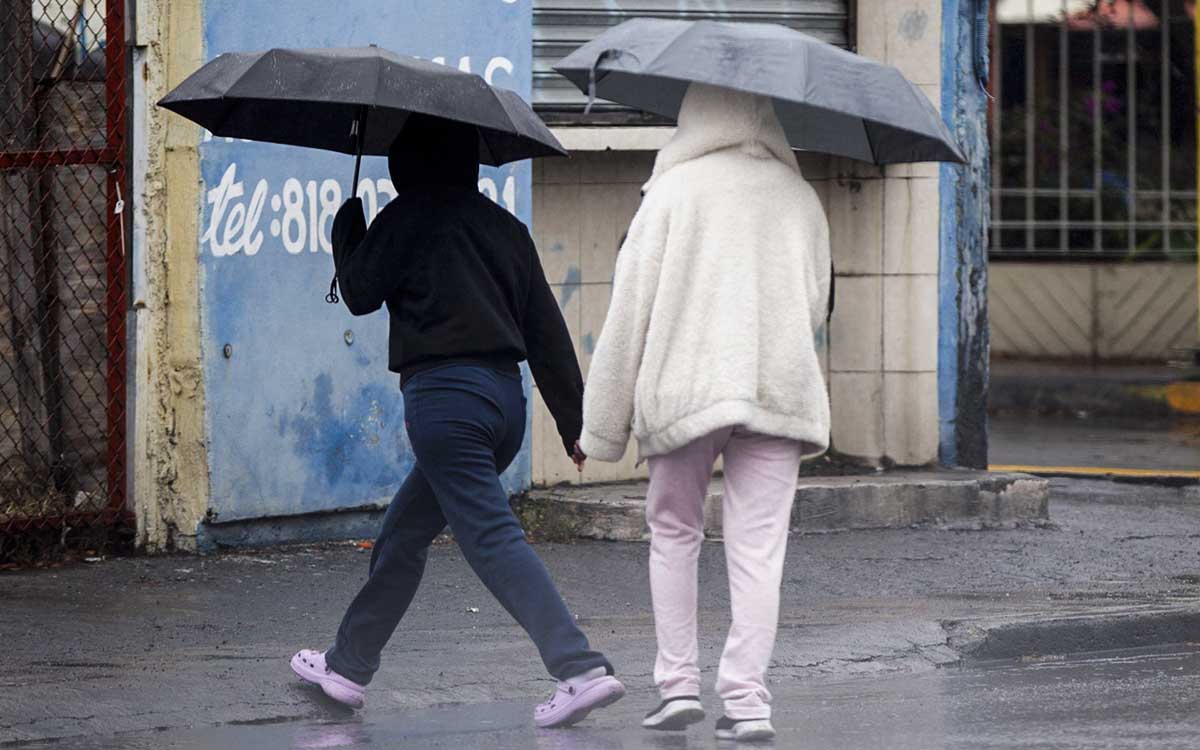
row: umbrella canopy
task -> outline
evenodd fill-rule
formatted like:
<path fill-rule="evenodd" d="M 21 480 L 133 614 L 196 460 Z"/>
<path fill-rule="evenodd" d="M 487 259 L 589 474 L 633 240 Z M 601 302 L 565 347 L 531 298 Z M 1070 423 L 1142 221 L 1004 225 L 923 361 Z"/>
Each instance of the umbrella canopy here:
<path fill-rule="evenodd" d="M 488 85 L 480 76 L 370 46 L 365 48 L 273 49 L 264 52 L 223 54 L 206 64 L 163 98 L 158 104 L 193 121 L 219 136 L 324 149 L 351 154 L 384 155 L 410 113 L 417 112 L 471 124 L 480 130 L 480 162 L 494 166 L 521 159 L 567 153 L 525 101 L 513 91 Z"/>
<path fill-rule="evenodd" d="M 361 155 L 386 155 L 410 114 L 416 112 L 474 125 L 479 133 L 479 162 L 494 166 L 535 156 L 566 155 L 565 150 L 527 103 L 513 91 L 490 86 L 479 76 L 370 46 L 365 48 L 273 49 L 264 52 L 223 54 L 196 71 L 157 104 L 200 124 L 215 135 L 357 154 L 351 192 L 356 195 Z M 325 300 L 333 304 L 339 300 L 335 275 Z"/>
<path fill-rule="evenodd" d="M 875 62 L 784 26 L 772 24 L 689 21 L 646 18 L 623 22 L 570 54 L 554 68 L 588 94 L 675 119 L 689 83 L 698 82 L 771 97 L 792 148 L 828 153 L 880 164 L 926 161 L 965 161 L 936 109 L 922 91 L 893 67 Z"/>

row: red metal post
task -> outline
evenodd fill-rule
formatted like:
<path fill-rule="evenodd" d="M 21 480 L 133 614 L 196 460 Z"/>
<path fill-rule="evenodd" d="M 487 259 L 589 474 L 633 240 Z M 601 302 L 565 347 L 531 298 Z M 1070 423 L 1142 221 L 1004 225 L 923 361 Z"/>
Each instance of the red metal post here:
<path fill-rule="evenodd" d="M 128 196 L 125 165 L 126 114 L 127 106 L 124 13 L 124 0 L 106 0 L 106 150 L 114 157 L 108 166 L 107 193 L 106 313 L 108 350 L 106 380 L 107 384 L 107 473 L 108 509 L 124 512 L 126 497 L 126 262 L 122 214 L 118 213 L 118 202 Z"/>
<path fill-rule="evenodd" d="M 24 144 L 20 151 L 0 151 L 0 172 L 58 173 L 66 198 L 60 209 L 85 217 L 88 234 L 103 228 L 104 287 L 103 368 L 84 346 L 70 352 L 74 370 L 103 377 L 103 406 L 87 403 L 95 391 L 91 387 L 75 391 L 82 403 L 74 421 L 103 430 L 104 450 L 103 477 L 95 466 L 87 468 L 87 492 L 75 492 L 71 482 L 46 483 L 37 470 L 24 472 L 23 455 L 0 455 L 0 469 L 15 478 L 0 496 L 0 536 L 49 529 L 127 523 L 132 515 L 126 505 L 127 454 L 126 441 L 126 356 L 127 264 L 123 216 L 118 210 L 129 197 L 126 166 L 128 93 L 125 34 L 125 0 L 105 0 L 104 82 L 102 107 L 105 119 L 103 145 L 93 142 L 98 123 L 92 119 L 93 110 L 83 113 L 92 100 L 71 102 L 80 112 L 73 115 L 69 105 L 59 113 L 45 107 L 38 110 L 38 117 L 76 118 L 65 125 L 81 127 L 85 140 L 76 140 L 69 127 L 64 128 L 67 134 L 44 143 Z M 75 318 L 51 313 L 49 324 L 74 326 L 82 339 L 99 334 L 92 316 L 74 312 Z M 105 216 L 92 218 L 90 197 L 96 167 L 105 169 Z M 54 69 L 40 73 L 49 90 L 60 81 L 62 56 Z M 25 279 L 43 293 L 62 280 L 56 277 Z M 102 301 L 87 295 L 75 298 L 78 307 L 91 309 Z M 89 501 L 93 488 L 105 494 L 103 510 Z M 76 39 L 69 34 L 60 43 L 58 55 L 67 54 Z M 42 334 L 36 346 L 59 348 L 54 338 Z M 9 425 L 0 425 L 1 437 L 14 438 Z M 64 12 L 60 19 L 69 24 L 83 21 Z M 62 397 L 50 394 L 42 398 L 60 405 Z M 35 220 L 29 231 L 38 232 L 37 223 L 47 224 L 45 218 Z M 83 438 L 94 441 L 100 438 L 99 429 Z M 56 263 L 37 257 L 34 262 L 46 262 L 58 273 Z M 61 435 L 61 427 L 47 426 L 48 431 Z M 88 197 L 88 203 L 71 197 L 78 193 Z M 58 495 L 50 501 L 42 501 L 41 495 Z M 29 32 L 45 35 L 36 24 Z M 39 200 L 48 201 L 53 185 Z M 34 253 L 51 251 L 34 247 Z M 11 273 L 24 272 L 16 265 Z M 67 95 L 88 96 L 75 91 Z"/>

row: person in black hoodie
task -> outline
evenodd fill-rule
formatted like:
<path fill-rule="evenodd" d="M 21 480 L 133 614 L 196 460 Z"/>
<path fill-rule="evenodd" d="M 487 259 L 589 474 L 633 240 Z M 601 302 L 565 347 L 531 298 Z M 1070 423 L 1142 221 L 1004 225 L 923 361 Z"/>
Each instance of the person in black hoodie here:
<path fill-rule="evenodd" d="M 589 646 L 536 554 L 528 544 L 499 478 L 522 446 L 526 422 L 526 405 L 518 362 L 527 360 L 568 454 L 582 467 L 577 441 L 581 432 L 583 383 L 572 342 L 526 226 L 478 191 L 479 133 L 474 126 L 413 113 L 389 150 L 388 160 L 396 195 L 367 229 L 360 199 L 351 199 L 337 212 L 332 229 L 332 249 L 342 298 L 353 315 L 368 315 L 386 304 L 390 318 L 389 369 L 400 374 L 407 430 L 417 463 L 388 508 L 371 557 L 368 580 L 345 612 L 333 647 L 325 652 L 302 650 L 292 658 L 292 669 L 336 700 L 357 708 L 363 704 L 366 686 L 380 666 L 380 654 L 413 599 L 423 573 L 429 545 L 448 525 L 475 573 L 535 642 L 548 672 L 560 682 L 553 696 L 534 711 L 537 726 L 567 726 L 625 693 L 606 658 Z"/>

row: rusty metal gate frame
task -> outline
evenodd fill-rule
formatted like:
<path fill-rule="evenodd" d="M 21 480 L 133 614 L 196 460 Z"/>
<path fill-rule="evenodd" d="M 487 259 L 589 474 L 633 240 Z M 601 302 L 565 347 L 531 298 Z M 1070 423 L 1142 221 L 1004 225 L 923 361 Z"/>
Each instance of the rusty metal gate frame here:
<path fill-rule="evenodd" d="M 94 165 L 106 167 L 105 254 L 105 339 L 107 355 L 105 367 L 106 502 L 102 510 L 77 512 L 66 511 L 53 515 L 13 518 L 0 524 L 0 536 L 40 529 L 65 529 L 69 527 L 128 524 L 132 522 L 132 513 L 126 506 L 126 354 L 127 260 L 125 250 L 124 202 L 127 198 L 126 165 L 127 138 L 126 121 L 128 104 L 126 66 L 125 0 L 105 0 L 104 11 L 105 40 L 105 140 L 103 148 L 74 148 L 0 152 L 0 171 L 45 167 Z"/>

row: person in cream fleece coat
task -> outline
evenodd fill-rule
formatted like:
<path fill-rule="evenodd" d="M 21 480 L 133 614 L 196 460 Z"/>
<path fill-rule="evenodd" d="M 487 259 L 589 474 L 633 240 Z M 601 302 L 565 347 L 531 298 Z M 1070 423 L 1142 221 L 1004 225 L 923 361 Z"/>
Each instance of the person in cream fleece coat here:
<path fill-rule="evenodd" d="M 703 536 L 703 502 L 716 458 L 723 455 L 725 482 L 723 525 L 734 617 L 720 664 L 716 688 L 725 706 L 716 734 L 722 738 L 763 739 L 773 736 L 765 675 L 776 635 L 781 577 L 790 516 L 801 460 L 826 451 L 830 426 L 828 398 L 815 346 L 815 333 L 826 318 L 830 280 L 828 223 L 816 193 L 803 178 L 769 98 L 693 83 L 684 97 L 675 135 L 657 156 L 653 172 L 618 257 L 612 303 L 592 361 L 585 389 L 582 452 L 601 461 L 621 460 L 632 432 L 641 459 L 649 459 L 648 523 L 651 530 L 650 573 L 658 646 L 654 677 L 663 701 L 642 723 L 652 729 L 680 729 L 703 718 L 696 626 L 697 560 Z"/>

